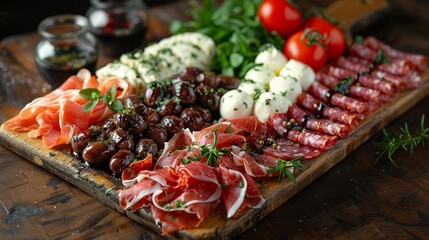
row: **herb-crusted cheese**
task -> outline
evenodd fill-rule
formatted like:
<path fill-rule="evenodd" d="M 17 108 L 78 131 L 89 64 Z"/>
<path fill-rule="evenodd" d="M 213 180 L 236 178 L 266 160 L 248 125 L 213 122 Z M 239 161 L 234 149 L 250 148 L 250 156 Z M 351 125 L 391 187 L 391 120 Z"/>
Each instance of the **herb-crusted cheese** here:
<path fill-rule="evenodd" d="M 259 98 L 255 101 L 254 108 L 254 115 L 262 122 L 267 122 L 270 116 L 271 115 L 277 112 L 287 112 L 288 109 L 292 104 L 290 100 L 284 96 L 271 92 L 265 92 L 267 93 L 262 93 Z"/>
<path fill-rule="evenodd" d="M 132 84 L 136 92 L 141 92 L 145 90 L 146 84 L 141 78 L 137 77 L 137 72 L 132 68 L 120 62 L 112 62 L 114 63 L 110 63 L 96 71 L 96 75 L 99 80 L 99 81 L 103 81 L 103 79 L 111 77 L 115 77 L 123 79 L 127 81 Z"/>
<path fill-rule="evenodd" d="M 237 89 L 229 91 L 223 95 L 220 101 L 220 113 L 221 117 L 228 120 L 241 117 L 250 116 L 252 113 L 254 102 L 253 97 L 243 91 Z"/>

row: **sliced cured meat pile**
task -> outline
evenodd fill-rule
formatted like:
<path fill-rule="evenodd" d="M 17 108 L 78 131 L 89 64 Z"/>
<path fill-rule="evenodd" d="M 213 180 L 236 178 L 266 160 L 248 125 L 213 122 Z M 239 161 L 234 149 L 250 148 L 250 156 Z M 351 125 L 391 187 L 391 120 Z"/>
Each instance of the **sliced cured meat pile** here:
<path fill-rule="evenodd" d="M 91 76 L 91 73 L 85 69 L 81 69 L 76 76 L 71 76 L 58 88 L 46 95 L 35 99 L 24 107 L 17 116 L 5 122 L 4 126 L 9 129 L 14 131 L 25 132 L 32 138 L 36 138 L 41 137 L 45 146 L 51 148 L 64 144 L 69 144 L 73 136 L 87 129 L 92 125 L 107 118 L 113 113 L 105 104 L 100 101 L 90 112 L 83 112 L 83 105 L 89 101 L 79 96 L 79 91 L 85 88 L 97 88 L 103 95 L 107 93 L 112 86 L 116 86 L 117 90 L 116 98 L 123 99 L 132 93 L 133 89 L 127 82 L 116 77 L 106 78 L 102 82 L 98 82 L 96 78 Z"/>

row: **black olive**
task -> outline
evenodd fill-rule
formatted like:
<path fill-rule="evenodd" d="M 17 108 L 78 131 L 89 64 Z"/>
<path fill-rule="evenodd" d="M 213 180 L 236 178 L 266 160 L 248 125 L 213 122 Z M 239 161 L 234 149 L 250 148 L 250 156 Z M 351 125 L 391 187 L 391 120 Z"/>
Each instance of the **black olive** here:
<path fill-rule="evenodd" d="M 74 152 L 78 153 L 82 153 L 84 149 L 88 144 L 90 142 L 94 140 L 102 134 L 102 131 L 100 127 L 97 127 L 93 126 L 80 133 L 75 135 L 72 137 L 71 146 Z"/>
<path fill-rule="evenodd" d="M 152 107 L 156 107 L 158 102 L 162 100 L 164 96 L 163 93 L 164 90 L 162 84 L 158 83 L 153 83 L 146 89 L 145 96 L 145 102 L 147 106 Z"/>
<path fill-rule="evenodd" d="M 82 153 L 82 157 L 84 161 L 85 161 L 90 165 L 96 165 L 94 166 L 100 165 L 104 162 L 110 159 L 112 155 L 116 152 L 116 149 L 114 145 L 106 141 L 102 140 L 98 140 L 96 141 L 90 142 L 85 148 Z"/>
<path fill-rule="evenodd" d="M 195 90 L 197 98 L 197 101 L 201 106 L 209 108 L 212 111 L 217 111 L 219 110 L 219 106 L 220 98 L 218 94 L 215 90 L 215 89 L 209 86 L 204 84 L 199 84 L 201 85 L 197 86 Z"/>
<path fill-rule="evenodd" d="M 164 142 L 166 142 L 168 137 L 168 133 L 167 132 L 164 128 L 157 124 L 151 124 L 153 125 L 149 125 L 145 132 L 147 133 L 145 134 L 155 141 L 154 142 L 158 145 L 157 146 L 160 148 L 164 146 Z"/>
<path fill-rule="evenodd" d="M 216 77 L 218 83 L 219 81 L 219 85 L 218 87 L 222 88 L 231 89 L 235 89 L 239 86 L 240 82 L 240 79 L 232 76 L 220 75 L 217 75 Z"/>
<path fill-rule="evenodd" d="M 212 121 L 212 115 L 209 109 L 199 106 L 195 105 L 191 107 L 195 109 L 200 113 L 201 117 L 202 116 L 204 124 L 205 123 L 211 123 Z"/>
<path fill-rule="evenodd" d="M 175 99 L 177 98 L 173 98 L 162 102 L 160 105 L 156 110 L 160 118 L 162 118 L 168 115 L 174 115 L 178 116 L 181 112 L 182 111 L 182 107 L 179 102 L 180 101 Z"/>
<path fill-rule="evenodd" d="M 135 155 L 129 150 L 122 149 L 117 152 L 110 158 L 109 165 L 110 170 L 116 175 L 120 175 L 133 161 L 135 159 Z"/>
<path fill-rule="evenodd" d="M 196 78 L 197 82 L 202 84 L 207 85 L 214 88 L 218 88 L 219 84 L 219 79 L 217 79 L 216 75 L 210 72 L 202 72 L 204 73 L 200 73 Z"/>
<path fill-rule="evenodd" d="M 193 88 L 188 82 L 181 81 L 179 82 L 174 84 L 171 90 L 172 95 L 178 97 L 182 105 L 191 105 L 195 103 L 196 99 L 196 95 Z"/>
<path fill-rule="evenodd" d="M 163 128 L 166 129 L 167 132 L 170 138 L 176 133 L 180 131 L 184 128 L 184 126 L 181 119 L 179 117 L 172 115 L 170 115 L 163 118 L 160 123 Z"/>
<path fill-rule="evenodd" d="M 172 75 L 173 83 L 179 81 L 184 81 L 192 83 L 196 83 L 196 76 L 197 76 L 201 73 L 203 73 L 203 70 L 200 69 L 195 67 L 188 67 L 184 69 L 181 72 L 173 76 Z"/>
<path fill-rule="evenodd" d="M 146 116 L 147 112 L 148 111 L 146 106 L 144 103 L 143 99 L 135 95 L 131 95 L 125 99 L 124 103 L 125 107 L 130 109 L 134 109 L 134 111 L 142 116 Z"/>
<path fill-rule="evenodd" d="M 156 158 L 158 154 L 158 147 L 154 140 L 152 139 L 146 138 L 142 138 L 136 143 L 135 150 L 136 155 L 139 159 L 143 159 L 147 157 L 147 155 L 152 154 L 153 158 Z"/>
<path fill-rule="evenodd" d="M 150 108 L 148 108 L 148 112 L 147 114 L 144 118 L 144 120 L 145 120 L 147 124 L 155 124 L 159 123 L 160 119 L 159 115 L 158 114 L 155 110 L 156 109 Z"/>
<path fill-rule="evenodd" d="M 146 127 L 146 123 L 143 117 L 135 112 L 131 111 L 132 112 L 123 112 L 113 115 L 113 121 L 115 124 L 117 128 L 121 128 L 134 134 L 138 134 L 143 131 Z"/>
<path fill-rule="evenodd" d="M 133 150 L 134 148 L 134 139 L 133 135 L 129 134 L 128 132 L 121 128 L 118 128 L 111 132 L 109 138 L 112 143 L 115 144 L 116 148 L 119 149 L 124 149 Z"/>
<path fill-rule="evenodd" d="M 199 112 L 196 109 L 192 108 L 187 108 L 183 110 L 180 116 L 184 125 L 184 127 L 188 128 L 192 131 L 196 131 L 201 130 L 204 124 L 203 118 Z"/>
<path fill-rule="evenodd" d="M 107 135 L 112 131 L 116 129 L 116 126 L 113 120 L 115 115 L 117 114 L 114 115 L 106 120 L 102 126 L 102 129 Z"/>

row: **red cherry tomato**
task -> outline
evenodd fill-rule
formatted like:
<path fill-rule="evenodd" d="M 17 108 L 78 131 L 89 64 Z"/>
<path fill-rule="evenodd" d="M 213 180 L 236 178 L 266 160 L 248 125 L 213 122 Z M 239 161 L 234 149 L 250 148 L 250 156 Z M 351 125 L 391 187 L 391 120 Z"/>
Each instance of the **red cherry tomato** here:
<path fill-rule="evenodd" d="M 258 15 L 259 19 L 263 25 L 268 31 L 273 32 L 277 32 L 281 36 L 285 38 L 289 36 L 295 32 L 301 27 L 302 23 L 302 15 L 300 11 L 292 4 L 286 0 L 264 0 L 260 5 L 258 9 Z"/>
<path fill-rule="evenodd" d="M 327 42 L 328 58 L 332 60 L 337 58 L 342 55 L 345 50 L 346 46 L 346 40 L 344 35 L 342 31 L 338 27 L 326 20 L 322 18 L 316 17 L 311 17 L 305 22 L 304 27 L 318 30 L 322 34 L 326 34 L 327 38 Z"/>
<path fill-rule="evenodd" d="M 320 70 L 325 64 L 327 60 L 327 51 L 324 45 L 325 40 L 320 33 L 315 30 L 306 29 L 298 32 L 292 35 L 286 42 L 283 50 L 285 55 L 290 59 L 294 59 L 306 64 L 313 68 L 314 72 Z"/>

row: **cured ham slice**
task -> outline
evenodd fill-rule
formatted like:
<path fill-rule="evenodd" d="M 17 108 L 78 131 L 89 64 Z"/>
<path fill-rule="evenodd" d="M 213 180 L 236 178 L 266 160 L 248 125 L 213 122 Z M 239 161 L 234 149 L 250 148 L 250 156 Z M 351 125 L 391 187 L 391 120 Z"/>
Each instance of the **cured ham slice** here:
<path fill-rule="evenodd" d="M 412 62 L 415 67 L 420 71 L 421 71 L 425 70 L 429 61 L 427 56 L 421 55 L 420 54 L 406 53 L 403 52 L 393 48 L 377 39 L 377 38 L 369 36 L 364 39 L 364 45 L 372 49 L 377 51 L 380 50 L 384 50 L 389 59 L 404 59 L 409 61 Z"/>
<path fill-rule="evenodd" d="M 330 92 L 329 88 L 328 88 L 317 81 L 312 84 L 308 90 L 308 94 L 309 93 L 315 96 L 323 101 L 347 110 L 348 110 L 352 112 L 360 113 L 367 112 L 369 109 L 367 104 L 356 99 L 352 98 L 336 93 L 334 93 Z"/>
<path fill-rule="evenodd" d="M 106 94 L 111 87 L 115 85 L 118 89 L 116 97 L 120 99 L 127 97 L 133 90 L 131 86 L 124 80 L 116 78 L 109 78 L 99 84 L 94 77 L 92 77 L 88 70 L 83 69 L 75 76 L 71 76 L 58 88 L 46 95 L 35 99 L 24 107 L 17 116 L 9 120 L 4 123 L 5 127 L 13 131 L 28 132 L 29 137 L 36 138 L 41 137 L 45 146 L 49 148 L 70 143 L 72 136 L 86 129 L 91 125 L 104 119 L 113 114 L 104 103 L 100 102 L 94 109 L 89 112 L 83 112 L 82 107 L 88 101 L 79 96 L 80 89 L 91 87 L 97 87 L 102 94 Z"/>

